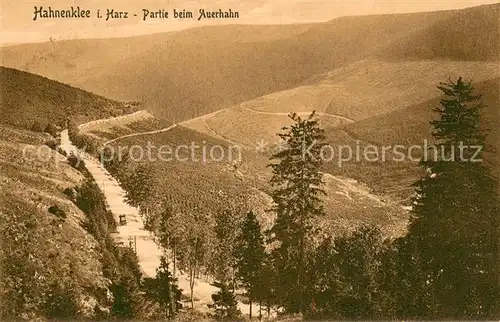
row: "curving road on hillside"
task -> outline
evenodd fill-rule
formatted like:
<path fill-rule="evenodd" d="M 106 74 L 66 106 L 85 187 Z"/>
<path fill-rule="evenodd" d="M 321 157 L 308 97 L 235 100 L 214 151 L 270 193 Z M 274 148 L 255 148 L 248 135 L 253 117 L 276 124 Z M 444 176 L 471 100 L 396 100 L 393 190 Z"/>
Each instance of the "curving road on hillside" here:
<path fill-rule="evenodd" d="M 151 131 L 134 133 L 121 136 L 105 142 L 104 143 L 103 145 L 105 146 L 118 140 L 120 140 L 126 138 L 140 136 L 144 135 L 148 135 L 165 132 L 177 127 L 178 124 L 176 123 L 166 128 Z"/>
<path fill-rule="evenodd" d="M 129 114 L 113 117 L 102 119 L 95 120 L 85 123 L 78 125 L 79 130 L 80 129 L 85 129 L 92 126 L 97 125 L 95 124 L 107 123 L 111 122 L 124 120 L 139 116 L 146 113 L 149 114 L 145 110 L 141 110 Z"/>
<path fill-rule="evenodd" d="M 241 103 L 240 106 L 242 108 L 253 113 L 268 115 L 282 116 L 286 116 L 290 115 L 290 113 L 282 112 L 273 112 L 261 111 L 250 108 L 244 105 L 244 103 Z M 343 120 L 349 123 L 355 122 L 353 121 L 355 120 L 340 115 L 321 112 L 316 111 L 314 115 L 332 117 Z M 312 111 L 308 111 L 310 112 L 294 112 L 299 116 L 308 116 L 310 115 Z"/>

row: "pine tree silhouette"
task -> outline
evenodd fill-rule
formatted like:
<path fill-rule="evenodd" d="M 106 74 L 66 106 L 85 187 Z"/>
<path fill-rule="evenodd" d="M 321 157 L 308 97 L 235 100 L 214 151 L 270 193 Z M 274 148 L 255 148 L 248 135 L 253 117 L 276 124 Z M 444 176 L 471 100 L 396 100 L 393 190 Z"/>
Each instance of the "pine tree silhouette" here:
<path fill-rule="evenodd" d="M 480 127 L 480 110 L 483 106 L 478 95 L 473 95 L 473 86 L 459 78 L 456 82 L 442 83 L 438 88 L 446 95 L 440 102 L 441 107 L 434 110 L 440 115 L 440 119 L 431 122 L 434 129 L 433 134 L 441 151 L 438 160 L 425 160 L 420 164 L 429 170 L 426 176 L 415 184 L 417 195 L 414 200 L 408 236 L 405 240 L 402 253 L 407 252 L 406 258 L 414 262 L 412 274 L 410 272 L 412 289 L 407 293 L 415 298 L 415 307 L 408 309 L 414 317 L 425 318 L 444 318 L 463 319 L 492 317 L 499 295 L 498 284 L 496 278 L 498 273 L 497 257 L 498 215 L 500 211 L 497 190 L 497 181 L 483 162 L 471 162 L 469 157 L 476 153 L 476 149 L 469 148 L 464 151 L 464 158 L 452 157 L 460 145 L 472 147 L 477 146 L 483 147 L 485 136 Z"/>
<path fill-rule="evenodd" d="M 278 280 L 276 284 L 277 297 L 283 302 L 282 304 L 288 312 L 293 313 L 303 312 L 308 305 L 305 298 L 306 278 L 305 273 L 307 240 L 312 229 L 312 222 L 315 217 L 320 216 L 324 213 L 320 196 L 324 194 L 322 176 L 319 170 L 322 164 L 321 152 L 324 138 L 323 131 L 314 117 L 315 111 L 306 119 L 302 119 L 293 112 L 289 117 L 295 122 L 289 127 L 285 127 L 278 136 L 284 142 L 283 147 L 270 158 L 279 162 L 270 164 L 273 175 L 270 182 L 273 187 L 272 197 L 275 205 L 274 210 L 277 214 L 277 218 L 271 232 L 274 237 L 272 241 L 277 242 L 278 246 L 272 251 L 273 260 Z"/>

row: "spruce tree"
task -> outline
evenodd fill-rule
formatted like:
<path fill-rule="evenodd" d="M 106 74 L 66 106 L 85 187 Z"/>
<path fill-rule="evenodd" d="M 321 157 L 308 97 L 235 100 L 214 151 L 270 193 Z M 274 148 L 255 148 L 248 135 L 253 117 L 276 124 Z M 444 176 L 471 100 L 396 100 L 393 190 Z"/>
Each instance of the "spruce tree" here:
<path fill-rule="evenodd" d="M 412 279 L 411 296 L 418 298 L 416 307 L 410 310 L 416 317 L 465 319 L 493 317 L 499 294 L 497 279 L 498 270 L 497 255 L 498 213 L 500 214 L 497 181 L 483 162 L 476 162 L 472 158 L 480 160 L 482 153 L 477 150 L 485 148 L 485 137 L 480 127 L 480 111 L 483 106 L 480 96 L 474 94 L 473 86 L 459 78 L 456 82 L 442 83 L 438 88 L 446 95 L 440 102 L 440 107 L 435 109 L 441 118 L 430 123 L 434 129 L 433 136 L 437 139 L 438 155 L 434 159 L 422 161 L 421 165 L 427 169 L 427 175 L 416 183 L 416 193 L 408 235 L 405 239 L 404 248 L 408 252 L 415 252 L 404 256 L 413 260 L 418 259 L 419 266 L 413 268 L 418 270 L 412 276 L 422 276 L 419 280 Z"/>
<path fill-rule="evenodd" d="M 215 225 L 214 229 L 215 237 L 215 242 L 212 251 L 211 272 L 216 280 L 225 283 L 234 289 L 236 260 L 235 255 L 235 245 L 238 232 L 238 228 L 240 217 L 234 209 L 226 209 L 215 215 Z"/>
<path fill-rule="evenodd" d="M 252 305 L 257 300 L 260 305 L 262 303 L 265 286 L 262 282 L 263 280 L 263 267 L 266 255 L 265 251 L 264 238 L 262 234 L 260 225 L 254 213 L 251 211 L 248 212 L 242 225 L 236 248 L 237 268 L 237 278 L 245 288 L 250 301 L 250 319 L 252 316 Z"/>
<path fill-rule="evenodd" d="M 387 248 L 380 231 L 376 226 L 364 225 L 347 235 L 338 236 L 334 239 L 327 238 L 315 249 L 315 259 L 310 275 L 314 283 L 313 305 L 309 308 L 308 317 L 315 319 L 333 319 L 337 320 L 346 319 L 350 320 L 359 319 L 378 319 L 391 317 L 392 296 L 385 286 L 389 283 L 385 276 L 392 272 L 383 272 L 383 263 Z"/>
<path fill-rule="evenodd" d="M 165 313 L 167 317 L 172 317 L 177 313 L 180 306 L 181 292 L 177 285 L 177 279 L 173 277 L 170 271 L 165 257 L 163 255 L 160 259 L 160 265 L 156 270 L 156 274 L 155 278 L 145 278 L 144 285 L 146 295 L 154 301 L 158 303 Z"/>
<path fill-rule="evenodd" d="M 208 307 L 214 308 L 216 312 L 215 317 L 220 321 L 235 321 L 241 316 L 241 312 L 237 306 L 237 302 L 236 298 L 234 294 L 230 289 L 227 284 L 223 283 L 219 285 L 220 290 L 216 293 L 212 295 L 213 304 Z"/>
<path fill-rule="evenodd" d="M 137 316 L 138 311 L 139 287 L 136 277 L 130 272 L 122 271 L 116 276 L 116 280 L 111 284 L 110 289 L 113 295 L 114 300 L 111 309 L 112 316 L 122 319 L 131 319 Z"/>
<path fill-rule="evenodd" d="M 265 257 L 264 262 L 262 267 L 261 278 L 261 284 L 262 286 L 259 290 L 259 295 L 261 299 L 259 303 L 259 318 L 262 314 L 262 303 L 266 306 L 267 313 L 267 317 L 270 318 L 271 316 L 271 307 L 278 303 L 276 293 L 277 295 L 277 273 L 274 269 L 273 261 L 272 257 L 268 253 Z"/>
<path fill-rule="evenodd" d="M 276 294 L 282 301 L 281 305 L 290 313 L 302 312 L 306 308 L 305 297 L 305 286 L 306 282 L 305 273 L 307 240 L 313 227 L 312 222 L 315 217 L 324 214 L 320 196 L 325 193 L 322 189 L 322 175 L 319 170 L 322 164 L 321 152 L 324 145 L 323 131 L 314 117 L 314 112 L 306 119 L 302 119 L 295 113 L 290 114 L 290 118 L 295 122 L 289 127 L 284 127 L 278 135 L 282 141 L 283 149 L 274 154 L 271 158 L 273 162 L 269 165 L 272 169 L 273 175 L 270 182 L 273 188 L 272 196 L 277 217 L 274 225 L 271 231 L 273 238 L 277 245 L 272 254 L 276 272 L 278 277 Z"/>
<path fill-rule="evenodd" d="M 172 242 L 171 239 L 171 235 L 169 223 L 170 217 L 171 219 L 173 215 L 173 211 L 171 207 L 166 204 L 163 209 L 159 215 L 158 223 L 156 229 L 157 242 L 162 246 L 165 251 L 169 250 Z M 152 216 L 149 218 L 145 218 L 147 219 L 146 223 L 147 223 L 148 228 L 153 229 L 156 225 L 152 222 L 157 216 Z"/>
<path fill-rule="evenodd" d="M 332 238 L 325 238 L 315 250 L 314 263 L 311 272 L 311 278 L 314 282 L 313 295 L 313 300 L 309 308 L 308 317 L 312 319 L 322 319 L 326 318 L 335 319 L 340 319 L 342 316 L 338 313 L 336 304 L 338 300 L 341 288 L 338 263 L 335 253 L 334 244 Z"/>
<path fill-rule="evenodd" d="M 385 282 L 383 278 L 382 265 L 382 256 L 384 253 L 384 246 L 381 231 L 375 226 L 364 225 L 359 228 L 349 235 L 335 238 L 334 243 L 335 247 L 336 269 L 340 278 L 337 287 L 340 294 L 337 298 L 337 307 L 336 312 L 342 314 L 343 319 L 379 319 L 385 317 L 386 311 L 382 306 L 384 302 L 385 293 L 383 289 Z"/>

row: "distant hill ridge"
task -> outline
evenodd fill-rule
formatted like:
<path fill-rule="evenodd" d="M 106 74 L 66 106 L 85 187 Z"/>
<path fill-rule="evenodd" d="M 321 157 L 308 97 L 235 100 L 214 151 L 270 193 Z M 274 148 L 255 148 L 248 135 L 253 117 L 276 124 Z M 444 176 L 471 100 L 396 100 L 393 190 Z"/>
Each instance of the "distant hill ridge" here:
<path fill-rule="evenodd" d="M 202 27 L 167 33 L 116 39 L 63 41 L 51 43 L 22 45 L 3 48 L 3 65 L 25 70 L 52 78 L 111 98 L 123 100 L 139 100 L 152 112 L 167 119 L 178 122 L 231 106 L 256 97 L 297 86 L 314 76 L 346 65 L 355 61 L 371 57 L 381 60 L 447 60 L 498 61 L 499 28 L 498 15 L 500 3 L 457 10 L 420 13 L 347 17 L 338 18 L 326 23 L 302 25 L 270 26 L 234 26 Z"/>

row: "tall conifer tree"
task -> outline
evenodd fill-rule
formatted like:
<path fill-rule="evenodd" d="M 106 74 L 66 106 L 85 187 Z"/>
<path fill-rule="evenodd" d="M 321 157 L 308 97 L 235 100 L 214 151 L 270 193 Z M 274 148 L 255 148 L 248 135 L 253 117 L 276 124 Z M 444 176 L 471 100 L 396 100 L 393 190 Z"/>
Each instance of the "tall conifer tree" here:
<path fill-rule="evenodd" d="M 440 119 L 430 122 L 434 129 L 433 134 L 437 141 L 438 154 L 435 159 L 425 160 L 420 164 L 427 169 L 427 175 L 416 184 L 417 196 L 414 200 L 414 205 L 409 231 L 402 250 L 412 253 L 404 256 L 419 264 L 415 268 L 411 284 L 413 289 L 408 293 L 417 299 L 418 307 L 409 310 L 414 316 L 432 318 L 454 318 L 458 319 L 491 317 L 498 302 L 498 286 L 496 278 L 498 273 L 497 252 L 498 216 L 500 212 L 497 185 L 497 181 L 483 162 L 476 162 L 483 155 L 477 151 L 485 146 L 485 137 L 480 128 L 480 110 L 483 106 L 479 95 L 474 95 L 472 85 L 459 78 L 456 82 L 442 83 L 438 88 L 446 95 L 440 102 L 441 107 L 434 110 L 440 115 Z"/>
<path fill-rule="evenodd" d="M 272 252 L 277 277 L 276 294 L 282 301 L 281 305 L 290 313 L 303 312 L 307 305 L 305 298 L 306 277 L 305 279 L 307 239 L 312 229 L 312 222 L 315 217 L 323 214 L 321 195 L 325 193 L 322 188 L 322 175 L 319 170 L 322 164 L 321 152 L 324 138 L 323 132 L 314 116 L 314 111 L 307 119 L 303 119 L 293 112 L 289 117 L 295 122 L 290 127 L 286 127 L 277 135 L 281 138 L 283 148 L 270 158 L 279 162 L 270 164 L 273 175 L 270 183 L 274 189 L 272 196 L 277 216 L 276 221 L 271 231 L 278 246 Z"/>
<path fill-rule="evenodd" d="M 250 300 L 250 318 L 252 315 L 252 305 L 256 300 L 260 303 L 262 302 L 264 293 L 263 274 L 263 268 L 266 255 L 265 251 L 264 238 L 262 234 L 260 225 L 254 213 L 250 210 L 247 214 L 241 226 L 241 230 L 237 240 L 237 247 L 235 250 L 237 261 L 237 278 L 244 286 L 247 291 L 247 295 Z"/>

